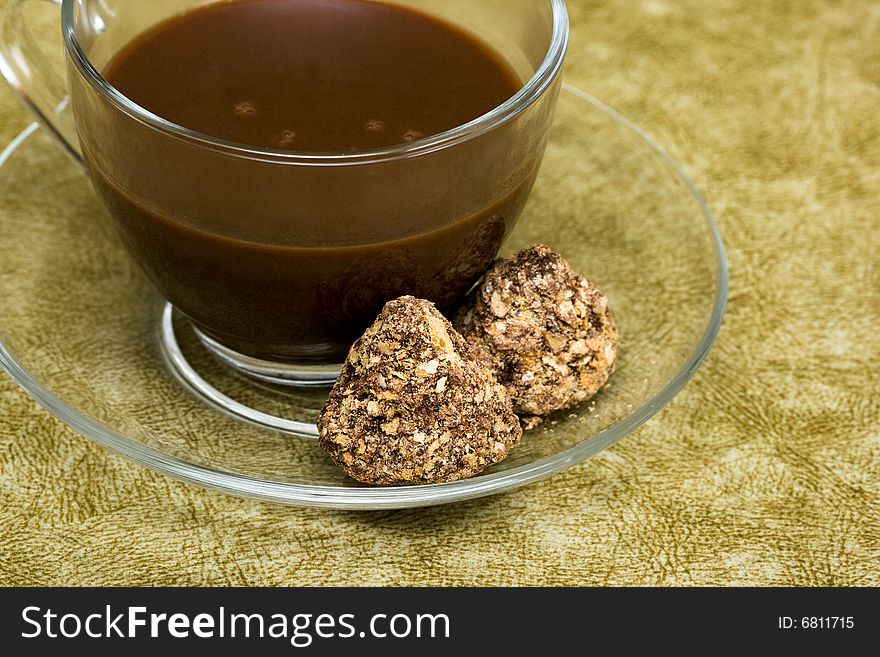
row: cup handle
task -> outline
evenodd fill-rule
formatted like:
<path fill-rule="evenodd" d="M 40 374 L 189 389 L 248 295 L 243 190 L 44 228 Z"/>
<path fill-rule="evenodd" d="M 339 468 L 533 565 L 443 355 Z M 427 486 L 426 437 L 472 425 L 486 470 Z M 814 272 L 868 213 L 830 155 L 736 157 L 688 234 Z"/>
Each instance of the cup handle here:
<path fill-rule="evenodd" d="M 24 7 L 29 4 L 47 3 L 60 9 L 63 0 L 8 0 L 3 7 L 3 13 L 0 17 L 0 72 L 6 79 L 43 126 L 52 134 L 67 153 L 82 165 L 82 160 L 72 114 L 62 61 L 52 56 L 44 43 L 34 37 L 25 20 Z"/>

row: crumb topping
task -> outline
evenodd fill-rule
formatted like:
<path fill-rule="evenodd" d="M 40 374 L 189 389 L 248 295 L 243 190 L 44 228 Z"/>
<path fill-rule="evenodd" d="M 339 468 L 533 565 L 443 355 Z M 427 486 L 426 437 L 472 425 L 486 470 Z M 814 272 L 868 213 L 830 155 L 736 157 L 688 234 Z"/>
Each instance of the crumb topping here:
<path fill-rule="evenodd" d="M 504 459 L 520 439 L 522 432 L 507 392 L 475 358 L 468 345 L 431 303 L 414 297 L 402 297 L 387 304 L 376 321 L 353 346 L 318 421 L 319 444 L 349 476 L 366 483 L 384 485 L 451 481 L 469 477 Z"/>
<path fill-rule="evenodd" d="M 510 259 L 497 261 L 456 316 L 455 324 L 479 358 L 506 388 L 517 412 L 530 415 L 542 415 L 573 406 L 590 398 L 604 385 L 613 370 L 618 351 L 619 335 L 605 295 L 590 281 L 574 272 L 564 258 L 545 245 L 535 245 L 522 250 Z"/>

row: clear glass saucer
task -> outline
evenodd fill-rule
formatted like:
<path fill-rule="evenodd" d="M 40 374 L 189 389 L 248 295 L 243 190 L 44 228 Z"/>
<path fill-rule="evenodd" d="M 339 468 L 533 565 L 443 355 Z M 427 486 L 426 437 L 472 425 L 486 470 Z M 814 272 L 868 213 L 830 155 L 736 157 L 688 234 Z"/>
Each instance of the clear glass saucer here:
<path fill-rule="evenodd" d="M 364 486 L 345 478 L 316 445 L 313 424 L 328 390 L 279 388 L 240 378 L 210 354 L 185 322 L 178 321 L 124 252 L 81 170 L 34 124 L 14 140 L 0 158 L 0 364 L 41 405 L 82 434 L 146 466 L 178 478 L 230 494 L 288 504 L 351 509 L 387 509 L 433 505 L 489 495 L 534 482 L 577 463 L 615 443 L 654 415 L 682 389 L 708 352 L 720 326 L 727 298 L 727 265 L 719 232 L 700 194 L 668 154 L 637 127 L 599 101 L 569 85 L 562 94 L 552 138 L 541 173 L 519 226 L 503 248 L 506 254 L 535 241 L 549 244 L 607 292 L 623 337 L 619 365 L 609 385 L 589 405 L 551 417 L 527 435 L 507 460 L 475 478 L 447 484 L 383 488 Z M 161 337 L 171 327 L 186 364 L 216 393 L 246 409 L 244 415 L 222 411 L 202 392 L 183 382 Z M 281 420 L 273 429 L 247 415 Z"/>

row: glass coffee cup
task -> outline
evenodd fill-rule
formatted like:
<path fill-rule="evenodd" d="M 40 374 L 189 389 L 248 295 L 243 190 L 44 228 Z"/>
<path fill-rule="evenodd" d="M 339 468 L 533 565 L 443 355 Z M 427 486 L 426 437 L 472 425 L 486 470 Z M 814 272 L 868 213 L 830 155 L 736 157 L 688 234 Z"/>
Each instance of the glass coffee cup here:
<path fill-rule="evenodd" d="M 191 322 L 205 346 L 226 363 L 259 379 L 292 385 L 328 384 L 350 346 L 388 300 L 407 294 L 432 300 L 442 311 L 452 308 L 481 277 L 519 217 L 539 170 L 555 109 L 568 39 L 568 20 L 563 0 L 412 0 L 395 2 L 438 17 L 477 36 L 505 59 L 523 82 L 513 98 L 472 122 L 423 139 L 370 151 L 319 153 L 253 147 L 207 136 L 152 114 L 120 93 L 100 74 L 120 48 L 157 23 L 210 2 L 195 0 L 157 0 L 147 3 L 113 0 L 16 0 L 8 5 L 3 31 L 2 62 L 4 74 L 73 157 L 83 163 L 124 245 L 167 300 Z M 28 38 L 26 6 L 39 2 L 60 4 L 68 84 Z M 331 227 L 346 226 L 343 239 Z M 247 221 L 230 222 L 229 217 L 247 217 Z"/>

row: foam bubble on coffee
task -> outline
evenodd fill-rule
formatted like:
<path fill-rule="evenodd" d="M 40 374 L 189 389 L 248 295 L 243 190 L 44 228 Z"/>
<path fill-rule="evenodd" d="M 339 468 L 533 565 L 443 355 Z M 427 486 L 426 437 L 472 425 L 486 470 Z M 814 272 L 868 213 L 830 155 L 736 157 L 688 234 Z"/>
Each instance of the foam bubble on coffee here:
<path fill-rule="evenodd" d="M 246 101 L 242 101 L 235 104 L 234 109 L 234 113 L 240 116 L 254 116 L 257 112 L 256 108 L 252 102 Z"/>
<path fill-rule="evenodd" d="M 281 135 L 278 142 L 279 146 L 284 147 L 290 146 L 295 140 L 298 134 L 292 130 L 286 129 L 281 132 Z"/>

